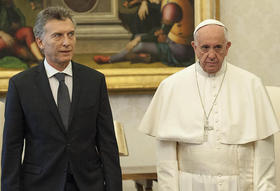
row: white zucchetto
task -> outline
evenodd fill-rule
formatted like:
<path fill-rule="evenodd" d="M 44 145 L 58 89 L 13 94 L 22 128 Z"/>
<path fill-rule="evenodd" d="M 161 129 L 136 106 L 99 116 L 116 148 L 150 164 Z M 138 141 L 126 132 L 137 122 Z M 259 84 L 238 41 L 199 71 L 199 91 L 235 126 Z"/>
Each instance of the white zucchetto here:
<path fill-rule="evenodd" d="M 221 22 L 217 20 L 213 19 L 208 19 L 201 22 L 201 23 L 197 25 L 193 33 L 194 37 L 196 33 L 200 28 L 201 28 L 208 25 L 215 25 L 224 26 L 222 27 L 226 28 L 224 24 Z"/>

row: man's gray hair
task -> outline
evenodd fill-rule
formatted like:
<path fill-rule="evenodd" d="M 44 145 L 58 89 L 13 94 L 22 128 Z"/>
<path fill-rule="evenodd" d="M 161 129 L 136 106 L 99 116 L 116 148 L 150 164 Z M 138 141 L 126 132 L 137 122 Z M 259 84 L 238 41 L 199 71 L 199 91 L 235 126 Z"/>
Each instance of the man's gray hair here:
<path fill-rule="evenodd" d="M 75 22 L 71 13 L 70 10 L 66 9 L 62 7 L 49 7 L 45 9 L 44 9 L 38 13 L 37 17 L 36 18 L 35 24 L 33 28 L 33 30 L 35 38 L 42 38 L 44 34 L 44 28 L 47 22 L 54 19 L 57 20 L 63 20 L 70 19 L 73 23 L 75 26 Z"/>

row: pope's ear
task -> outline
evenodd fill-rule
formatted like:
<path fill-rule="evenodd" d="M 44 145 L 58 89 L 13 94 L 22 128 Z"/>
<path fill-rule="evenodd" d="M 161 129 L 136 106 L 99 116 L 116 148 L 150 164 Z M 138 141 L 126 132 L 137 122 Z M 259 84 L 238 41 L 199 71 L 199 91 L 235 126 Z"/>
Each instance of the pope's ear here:
<path fill-rule="evenodd" d="M 196 49 L 196 46 L 195 41 L 192 41 L 191 44 L 195 52 Z"/>
<path fill-rule="evenodd" d="M 231 46 L 231 42 L 229 40 L 226 45 L 226 56 L 228 53 L 228 51 Z"/>
<path fill-rule="evenodd" d="M 227 49 L 229 49 L 231 47 L 231 43 L 232 42 L 228 41 L 226 47 L 227 45 Z"/>

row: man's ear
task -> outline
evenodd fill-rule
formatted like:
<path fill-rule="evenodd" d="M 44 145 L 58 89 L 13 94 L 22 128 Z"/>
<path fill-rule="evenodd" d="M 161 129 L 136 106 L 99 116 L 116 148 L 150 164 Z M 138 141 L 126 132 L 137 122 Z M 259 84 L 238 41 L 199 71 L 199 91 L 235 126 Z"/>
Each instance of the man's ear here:
<path fill-rule="evenodd" d="M 35 39 L 38 46 L 41 50 L 44 48 L 42 40 L 40 38 L 36 37 L 36 39 Z"/>

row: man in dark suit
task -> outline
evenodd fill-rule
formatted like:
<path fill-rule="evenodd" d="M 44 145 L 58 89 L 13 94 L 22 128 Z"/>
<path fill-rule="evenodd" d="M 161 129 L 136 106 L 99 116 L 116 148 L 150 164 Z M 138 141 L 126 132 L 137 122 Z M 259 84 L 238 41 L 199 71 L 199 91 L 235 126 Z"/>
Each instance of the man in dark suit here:
<path fill-rule="evenodd" d="M 2 154 L 2 191 L 118 191 L 122 191 L 121 172 L 119 162 L 118 150 L 114 131 L 111 112 L 104 75 L 94 70 L 71 61 L 76 41 L 75 34 L 75 26 L 69 11 L 59 7 L 49 7 L 38 14 L 34 29 L 37 44 L 45 56 L 44 61 L 39 65 L 16 75 L 10 79 L 6 102 L 5 119 Z M 24 158 L 21 157 L 25 140 Z"/>

